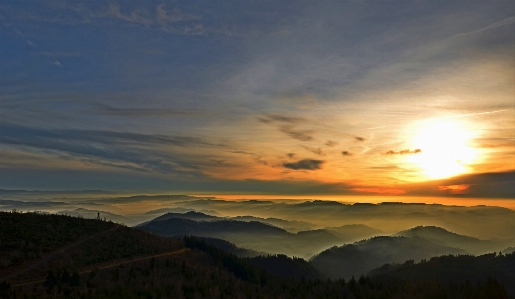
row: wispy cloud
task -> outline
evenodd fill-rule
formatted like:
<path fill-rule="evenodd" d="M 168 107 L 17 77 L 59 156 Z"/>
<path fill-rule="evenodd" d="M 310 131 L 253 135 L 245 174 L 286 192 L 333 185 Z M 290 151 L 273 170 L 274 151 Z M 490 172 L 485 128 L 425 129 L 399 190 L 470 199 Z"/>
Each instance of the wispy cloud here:
<path fill-rule="evenodd" d="M 268 165 L 268 162 L 260 155 L 250 152 L 238 150 L 236 151 L 231 151 L 231 153 L 241 154 L 248 155 L 252 157 L 256 163 L 263 165 Z"/>
<path fill-rule="evenodd" d="M 338 143 L 338 142 L 330 140 L 328 140 L 325 144 L 326 146 L 333 147 L 339 144 Z"/>
<path fill-rule="evenodd" d="M 257 117 L 259 122 L 271 125 L 277 128 L 282 132 L 294 139 L 302 141 L 309 141 L 315 138 L 311 135 L 315 132 L 312 130 L 299 129 L 294 126 L 296 126 L 307 122 L 304 118 L 294 117 L 279 115 L 267 115 L 263 117 Z"/>
<path fill-rule="evenodd" d="M 187 21 L 200 20 L 201 17 L 192 13 L 184 13 L 181 9 L 176 7 L 168 11 L 165 4 L 160 4 L 156 6 L 155 13 L 149 13 L 144 15 L 136 10 L 133 10 L 127 13 L 122 13 L 119 3 L 110 3 L 106 11 L 106 15 L 115 18 L 128 22 L 143 25 L 160 25 L 164 28 L 171 23 L 185 22 Z M 190 28 L 190 34 L 193 30 L 191 26 L 189 27 L 185 27 L 182 29 Z M 200 25 L 199 23 L 194 26 Z"/>
<path fill-rule="evenodd" d="M 458 185 L 452 185 L 442 186 L 438 186 L 438 190 L 443 191 L 447 191 L 451 193 L 452 194 L 466 194 L 470 186 L 469 184 L 462 184 Z"/>
<path fill-rule="evenodd" d="M 417 149 L 413 150 L 406 149 L 404 150 L 396 151 L 390 150 L 388 151 L 383 153 L 383 155 L 399 155 L 416 154 L 421 153 L 422 151 L 421 149 Z"/>
<path fill-rule="evenodd" d="M 139 14 L 135 11 L 134 11 L 129 14 L 125 14 L 121 12 L 120 5 L 116 3 L 111 3 L 108 8 L 106 12 L 106 15 L 115 18 L 123 20 L 128 22 L 135 23 L 143 25 L 150 25 L 154 23 L 152 19 L 144 17 Z"/>
<path fill-rule="evenodd" d="M 176 7 L 169 11 L 166 10 L 165 4 L 161 4 L 157 6 L 156 11 L 157 17 L 156 21 L 160 24 L 164 26 L 169 23 L 182 22 L 184 21 L 199 20 L 202 18 L 195 14 L 182 12 L 182 10 Z"/>
<path fill-rule="evenodd" d="M 200 110 L 196 110 L 161 108 L 148 108 L 140 107 L 136 108 L 120 107 L 116 107 L 101 103 L 97 103 L 94 107 L 93 111 L 95 114 L 110 115 L 114 116 L 131 117 L 138 117 L 161 116 L 185 116 L 201 114 Z"/>
<path fill-rule="evenodd" d="M 289 126 L 280 126 L 279 129 L 282 132 L 286 134 L 292 138 L 295 139 L 302 141 L 309 141 L 314 139 L 312 135 L 310 135 L 314 132 L 311 130 L 296 130 Z"/>
<path fill-rule="evenodd" d="M 324 151 L 320 148 L 315 148 L 309 147 L 302 145 L 300 145 L 300 146 L 313 153 L 320 156 L 325 156 L 325 155 Z"/>
<path fill-rule="evenodd" d="M 272 115 L 268 115 L 261 117 L 257 117 L 257 118 L 260 122 L 268 124 L 276 122 L 284 123 L 295 124 L 301 123 L 306 121 L 305 119 L 297 117 L 295 117 L 280 115 L 270 114 Z"/>
<path fill-rule="evenodd" d="M 70 156 L 87 163 L 143 171 L 151 171 L 170 174 L 187 173 L 201 175 L 199 166 L 184 154 L 177 156 L 177 151 L 162 151 L 163 147 L 191 147 L 196 148 L 201 147 L 210 148 L 224 146 L 220 144 L 214 144 L 200 138 L 183 136 L 176 136 L 109 131 L 75 130 L 64 130 L 33 128 L 4 124 L 0 124 L 0 129 L 3 133 L 0 137 L 0 144 L 32 149 L 32 150 L 49 151 Z"/>

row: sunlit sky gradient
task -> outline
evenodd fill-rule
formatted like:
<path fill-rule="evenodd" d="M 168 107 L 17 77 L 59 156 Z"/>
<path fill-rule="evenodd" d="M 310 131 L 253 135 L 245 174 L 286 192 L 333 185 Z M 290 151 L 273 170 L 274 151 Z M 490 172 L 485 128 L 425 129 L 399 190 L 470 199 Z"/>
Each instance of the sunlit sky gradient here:
<path fill-rule="evenodd" d="M 2 1 L 0 11 L 0 189 L 70 190 L 75 189 L 160 191 L 221 194 L 297 194 L 452 196 L 515 198 L 515 2 L 509 1 L 78 1 Z"/>

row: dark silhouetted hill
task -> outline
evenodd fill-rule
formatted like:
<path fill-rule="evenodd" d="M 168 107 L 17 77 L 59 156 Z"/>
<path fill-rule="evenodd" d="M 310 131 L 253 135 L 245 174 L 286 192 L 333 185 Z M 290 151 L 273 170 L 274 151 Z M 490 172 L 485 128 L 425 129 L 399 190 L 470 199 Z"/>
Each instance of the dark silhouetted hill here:
<path fill-rule="evenodd" d="M 464 250 L 438 245 L 419 237 L 393 237 L 381 236 L 339 247 L 333 247 L 326 250 L 313 257 L 310 261 L 315 267 L 332 278 L 342 278 L 349 279 L 353 276 L 357 276 L 368 273 L 371 270 L 387 263 L 401 263 L 408 259 L 419 260 L 441 255 L 450 254 L 465 254 Z"/>
<path fill-rule="evenodd" d="M 190 212 L 192 211 L 201 213 L 212 216 L 222 217 L 222 215 L 213 210 L 201 210 L 188 208 L 176 207 L 174 208 L 162 208 L 149 211 L 144 214 L 147 215 L 161 215 L 172 212 L 173 213 L 185 213 Z"/>
<path fill-rule="evenodd" d="M 416 263 L 409 261 L 402 264 L 387 264 L 380 267 L 369 272 L 370 276 L 386 282 L 395 279 L 418 281 L 434 280 L 451 281 L 456 284 L 466 283 L 475 284 L 493 278 L 497 281 L 505 286 L 510 296 L 515 297 L 515 253 L 500 255 L 494 253 L 478 256 L 473 256 L 467 255 L 455 256 L 451 255 L 436 257 Z"/>
<path fill-rule="evenodd" d="M 205 221 L 218 220 L 222 218 L 214 216 L 208 215 L 200 212 L 192 211 L 188 211 L 190 212 L 182 213 L 176 213 L 170 212 L 160 216 L 152 220 L 153 221 L 160 221 L 174 218 L 187 219 L 199 221 Z"/>
<path fill-rule="evenodd" d="M 181 236 L 185 235 L 208 236 L 212 237 L 236 234 L 259 235 L 281 235 L 287 233 L 285 230 L 259 222 L 248 222 L 228 220 L 212 221 L 195 221 L 190 219 L 180 218 L 170 218 L 162 220 L 157 219 L 143 225 L 139 228 L 166 236 Z"/>
<path fill-rule="evenodd" d="M 196 237 L 197 239 L 205 241 L 208 244 L 213 246 L 226 252 L 243 258 L 250 257 L 255 257 L 259 256 L 266 255 L 265 253 L 249 249 L 237 247 L 236 245 L 228 241 L 220 239 L 215 238 L 203 237 Z"/>
<path fill-rule="evenodd" d="M 282 277 L 301 279 L 312 280 L 324 278 L 323 274 L 304 259 L 295 257 L 292 258 L 285 255 L 278 254 L 278 255 L 259 256 L 246 259 L 248 261 L 256 267 L 265 269 L 269 272 L 276 274 Z"/>
<path fill-rule="evenodd" d="M 177 218 L 188 219 L 198 221 L 231 220 L 249 222 L 259 222 L 278 227 L 286 230 L 291 232 L 295 232 L 313 229 L 314 225 L 310 223 L 301 221 L 290 221 L 277 218 L 263 218 L 251 216 L 222 217 L 212 215 L 201 212 L 195 211 L 187 211 L 183 213 L 175 212 L 168 212 L 152 220 L 153 221 L 164 220 L 173 218 Z M 160 210 L 156 210 L 151 212 L 155 213 Z M 140 226 L 149 222 L 138 225 Z M 170 210 L 168 209 L 161 209 L 164 210 Z"/>
<path fill-rule="evenodd" d="M 263 218 L 251 216 L 238 216 L 230 218 L 239 221 L 257 221 L 265 223 L 282 228 L 290 232 L 304 231 L 314 229 L 315 225 L 311 223 L 303 221 L 292 221 L 269 217 L 270 218 Z"/>
<path fill-rule="evenodd" d="M 188 219 L 176 218 L 172 218 L 164 220 L 156 220 L 140 225 L 139 228 L 158 234 L 165 236 L 179 236 L 190 235 L 223 239 L 233 243 L 237 246 L 271 254 L 278 253 L 306 258 L 311 256 L 324 249 L 334 245 L 343 243 L 341 239 L 333 234 L 325 230 L 303 231 L 295 234 L 287 232 L 286 230 L 257 221 L 242 221 L 228 220 L 206 221 L 196 221 Z"/>
<path fill-rule="evenodd" d="M 486 252 L 490 252 L 502 249 L 503 247 L 497 243 L 492 241 L 483 240 L 450 232 L 440 227 L 432 226 L 418 226 L 411 229 L 399 232 L 393 236 L 416 237 L 420 237 L 439 245 L 459 248 L 473 254 L 482 254 Z"/>

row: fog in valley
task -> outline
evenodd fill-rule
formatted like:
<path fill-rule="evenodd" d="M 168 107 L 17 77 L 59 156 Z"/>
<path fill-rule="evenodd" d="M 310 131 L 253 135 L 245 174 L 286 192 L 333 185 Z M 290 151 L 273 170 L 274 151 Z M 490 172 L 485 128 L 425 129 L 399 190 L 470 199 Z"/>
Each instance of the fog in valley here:
<path fill-rule="evenodd" d="M 84 218 L 95 218 L 100 214 L 100 219 L 124 224 L 167 237 L 178 238 L 188 235 L 203 237 L 207 242 L 243 257 L 273 254 L 302 257 L 330 278 L 348 278 L 368 272 L 385 264 L 399 264 L 409 260 L 417 262 L 443 255 L 478 255 L 495 252 L 512 252 L 515 246 L 515 210 L 492 206 L 474 206 L 470 207 L 435 204 L 389 202 L 373 204 L 369 203 L 350 203 L 316 200 L 227 200 L 210 197 L 202 197 L 182 195 L 148 195 L 122 196 L 99 193 L 58 193 L 11 191 L 2 193 L 0 201 L 0 210 L 37 211 L 41 213 L 52 213 Z"/>

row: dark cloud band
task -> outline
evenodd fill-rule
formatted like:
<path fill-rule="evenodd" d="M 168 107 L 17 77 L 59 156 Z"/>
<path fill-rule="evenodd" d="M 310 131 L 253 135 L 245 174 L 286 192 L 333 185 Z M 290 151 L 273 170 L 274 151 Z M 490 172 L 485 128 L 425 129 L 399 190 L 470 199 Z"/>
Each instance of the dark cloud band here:
<path fill-rule="evenodd" d="M 322 165 L 324 161 L 320 160 L 304 159 L 299 161 L 291 163 L 283 163 L 283 167 L 291 169 L 296 170 L 314 170 L 321 169 L 321 165 Z"/>

